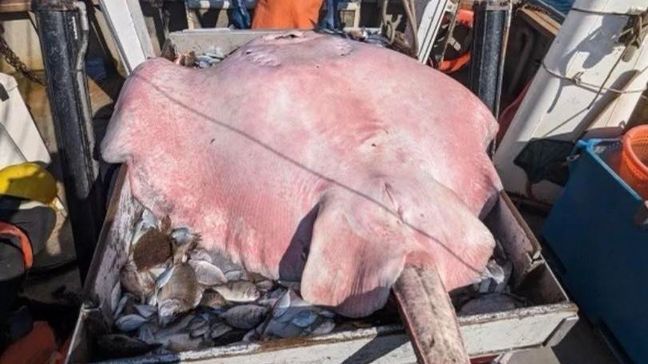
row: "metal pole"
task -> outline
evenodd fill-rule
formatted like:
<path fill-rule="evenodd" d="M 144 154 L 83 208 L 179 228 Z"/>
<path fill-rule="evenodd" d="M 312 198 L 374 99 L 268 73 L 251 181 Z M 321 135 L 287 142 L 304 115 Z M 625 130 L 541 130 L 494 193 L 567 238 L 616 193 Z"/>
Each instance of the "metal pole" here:
<path fill-rule="evenodd" d="M 89 29 L 85 3 L 66 0 L 34 0 L 32 7 L 36 14 L 47 83 L 47 89 L 63 175 L 68 213 L 74 238 L 78 264 L 82 281 L 87 273 L 104 216 L 104 199 L 103 190 L 98 178 L 99 163 L 95 153 L 95 141 L 87 82 L 84 66 L 84 59 L 87 48 Z"/>
<path fill-rule="evenodd" d="M 471 58 L 471 89 L 489 108 L 496 118 L 499 114 L 503 70 L 512 10 L 512 0 L 476 0 L 473 5 L 474 15 L 474 37 Z"/>

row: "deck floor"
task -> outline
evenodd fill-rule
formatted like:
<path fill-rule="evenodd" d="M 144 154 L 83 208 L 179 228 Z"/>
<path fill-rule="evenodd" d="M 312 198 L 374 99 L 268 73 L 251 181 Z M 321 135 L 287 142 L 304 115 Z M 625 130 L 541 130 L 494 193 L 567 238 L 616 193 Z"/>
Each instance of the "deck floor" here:
<path fill-rule="evenodd" d="M 598 364 L 612 364 L 619 363 L 605 342 L 602 336 L 585 318 L 581 316 L 578 322 L 557 346 L 550 348 L 541 348 L 517 352 L 510 356 L 503 364 L 577 364 L 581 363 Z M 537 237 L 540 233 L 546 216 L 542 213 L 519 207 L 520 210 L 525 220 Z"/>

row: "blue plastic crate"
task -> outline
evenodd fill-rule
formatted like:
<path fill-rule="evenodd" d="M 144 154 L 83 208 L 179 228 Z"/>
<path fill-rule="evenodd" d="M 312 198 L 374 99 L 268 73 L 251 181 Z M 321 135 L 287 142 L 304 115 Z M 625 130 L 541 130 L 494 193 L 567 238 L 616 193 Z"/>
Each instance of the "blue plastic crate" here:
<path fill-rule="evenodd" d="M 578 143 L 580 154 L 570 165 L 570 177 L 562 195 L 555 204 L 544 225 L 543 237 L 557 259 L 557 272 L 567 289 L 586 317 L 613 337 L 613 341 L 631 361 L 642 363 L 648 362 L 648 229 L 635 223 L 635 216 L 644 203 L 641 197 L 618 176 L 605 160 L 619 150 L 619 141 L 601 140 L 591 140 Z"/>

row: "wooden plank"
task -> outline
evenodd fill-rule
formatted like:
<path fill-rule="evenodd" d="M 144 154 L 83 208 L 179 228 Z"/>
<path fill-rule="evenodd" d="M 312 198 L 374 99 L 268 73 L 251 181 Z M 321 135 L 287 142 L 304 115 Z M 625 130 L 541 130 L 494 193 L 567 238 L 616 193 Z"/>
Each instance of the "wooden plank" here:
<path fill-rule="evenodd" d="M 418 363 L 424 364 L 445 363 L 468 363 L 469 359 L 463 344 L 454 309 L 438 272 L 434 269 L 424 269 L 406 266 L 393 287 L 394 295 L 415 353 Z"/>
<path fill-rule="evenodd" d="M 556 37 L 560 29 L 560 23 L 555 20 L 548 14 L 534 7 L 523 6 L 519 11 L 519 14 L 531 25 L 546 36 L 548 36 L 552 39 Z"/>
<path fill-rule="evenodd" d="M 24 12 L 31 10 L 31 0 L 0 0 L 0 13 Z"/>

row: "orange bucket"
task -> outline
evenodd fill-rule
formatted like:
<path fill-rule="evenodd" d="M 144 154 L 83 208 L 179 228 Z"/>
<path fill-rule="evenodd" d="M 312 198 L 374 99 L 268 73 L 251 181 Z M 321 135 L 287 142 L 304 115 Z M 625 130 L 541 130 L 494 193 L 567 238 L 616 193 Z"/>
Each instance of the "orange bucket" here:
<path fill-rule="evenodd" d="M 618 174 L 629 185 L 643 198 L 648 198 L 648 125 L 643 125 L 632 128 L 624 136 L 622 142 L 622 148 L 621 157 Z"/>

